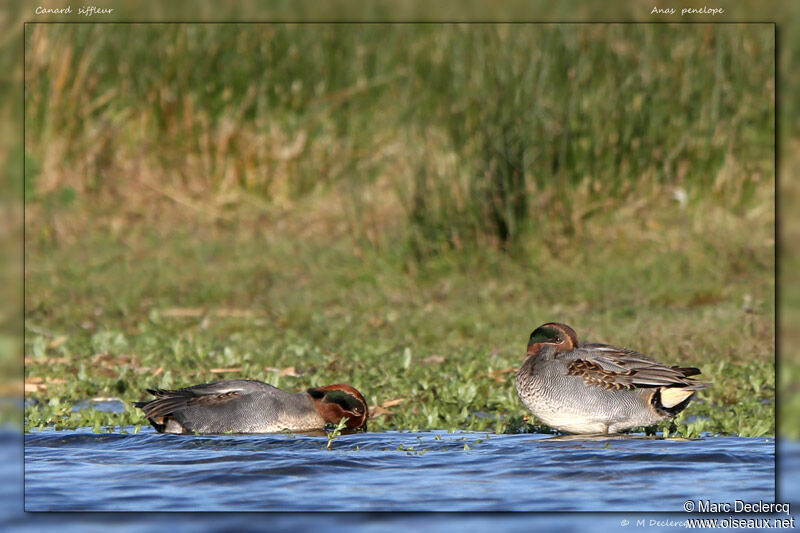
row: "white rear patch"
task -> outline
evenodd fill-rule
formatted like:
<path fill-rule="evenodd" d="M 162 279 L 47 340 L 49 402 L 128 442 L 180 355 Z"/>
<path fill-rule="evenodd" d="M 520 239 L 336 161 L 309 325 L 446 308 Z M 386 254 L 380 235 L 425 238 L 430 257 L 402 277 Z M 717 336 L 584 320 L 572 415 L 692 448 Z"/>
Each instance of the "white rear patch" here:
<path fill-rule="evenodd" d="M 662 406 L 666 408 L 671 408 L 679 404 L 694 394 L 694 391 L 674 387 L 670 388 L 660 388 Z"/>

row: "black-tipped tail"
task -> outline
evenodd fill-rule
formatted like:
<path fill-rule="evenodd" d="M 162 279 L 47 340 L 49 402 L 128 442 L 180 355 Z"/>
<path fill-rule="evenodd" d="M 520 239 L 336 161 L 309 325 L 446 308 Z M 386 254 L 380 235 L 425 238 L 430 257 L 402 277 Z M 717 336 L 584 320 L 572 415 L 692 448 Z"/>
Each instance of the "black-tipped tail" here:
<path fill-rule="evenodd" d="M 149 401 L 143 401 L 131 402 L 134 407 L 142 409 L 145 413 L 149 422 L 154 428 L 158 433 L 163 433 L 166 428 L 166 418 L 162 417 L 159 418 L 158 421 L 154 418 L 149 416 L 150 406 L 155 400 Z M 148 392 L 152 393 L 149 389 Z"/>

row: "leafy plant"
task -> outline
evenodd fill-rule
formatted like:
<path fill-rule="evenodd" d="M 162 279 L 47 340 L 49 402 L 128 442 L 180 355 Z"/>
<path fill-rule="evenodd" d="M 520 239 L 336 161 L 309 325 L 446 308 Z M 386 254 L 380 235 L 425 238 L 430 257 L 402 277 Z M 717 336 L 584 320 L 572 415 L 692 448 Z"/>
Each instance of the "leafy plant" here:
<path fill-rule="evenodd" d="M 338 423 L 335 428 L 328 432 L 327 436 L 327 440 L 326 449 L 331 451 L 333 442 L 339 438 L 341 434 L 342 430 L 346 429 L 346 422 L 350 419 L 344 416 Z"/>

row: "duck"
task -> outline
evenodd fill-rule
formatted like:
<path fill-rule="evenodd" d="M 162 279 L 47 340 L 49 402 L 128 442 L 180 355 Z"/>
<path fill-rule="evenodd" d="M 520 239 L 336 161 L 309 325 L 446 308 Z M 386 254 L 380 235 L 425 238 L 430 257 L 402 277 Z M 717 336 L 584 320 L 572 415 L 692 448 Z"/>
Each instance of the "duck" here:
<path fill-rule="evenodd" d="M 548 426 L 561 432 L 575 434 L 616 434 L 635 428 L 651 426 L 676 415 L 687 407 L 695 393 L 711 385 L 693 378 L 702 372 L 694 367 L 667 366 L 631 349 L 606 344 L 579 342 L 575 329 L 563 323 L 549 322 L 535 329 L 529 337 L 526 359 L 516 373 L 516 389 L 521 402 L 538 419 Z"/>
<path fill-rule="evenodd" d="M 296 393 L 291 393 L 264 382 L 247 379 L 234 379 L 201 384 L 175 390 L 145 389 L 156 399 L 132 403 L 136 407 L 142 409 L 152 426 L 160 433 L 189 434 L 256 433 L 272 433 L 288 431 L 310 431 L 324 429 L 327 424 L 338 424 L 342 418 L 347 418 L 346 427 L 351 430 L 366 430 L 369 413 L 366 400 L 358 390 L 347 384 L 336 384 L 312 388 Z"/>

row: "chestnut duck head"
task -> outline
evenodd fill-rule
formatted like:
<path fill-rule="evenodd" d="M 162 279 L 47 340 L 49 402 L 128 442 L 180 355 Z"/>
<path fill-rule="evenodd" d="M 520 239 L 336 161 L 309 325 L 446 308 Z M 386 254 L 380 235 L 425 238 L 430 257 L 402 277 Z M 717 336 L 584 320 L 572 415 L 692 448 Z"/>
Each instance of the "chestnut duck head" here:
<path fill-rule="evenodd" d="M 576 332 L 569 326 L 562 323 L 550 322 L 540 326 L 533 331 L 529 339 L 527 349 L 527 355 L 535 355 L 546 345 L 554 345 L 556 353 L 569 351 L 578 346 L 578 340 Z"/>
<path fill-rule="evenodd" d="M 369 413 L 366 401 L 360 392 L 351 386 L 344 384 L 335 384 L 321 387 L 310 388 L 306 391 L 311 397 L 317 410 L 327 424 L 338 424 L 341 419 L 347 417 L 346 427 L 353 429 L 366 429 Z"/>

